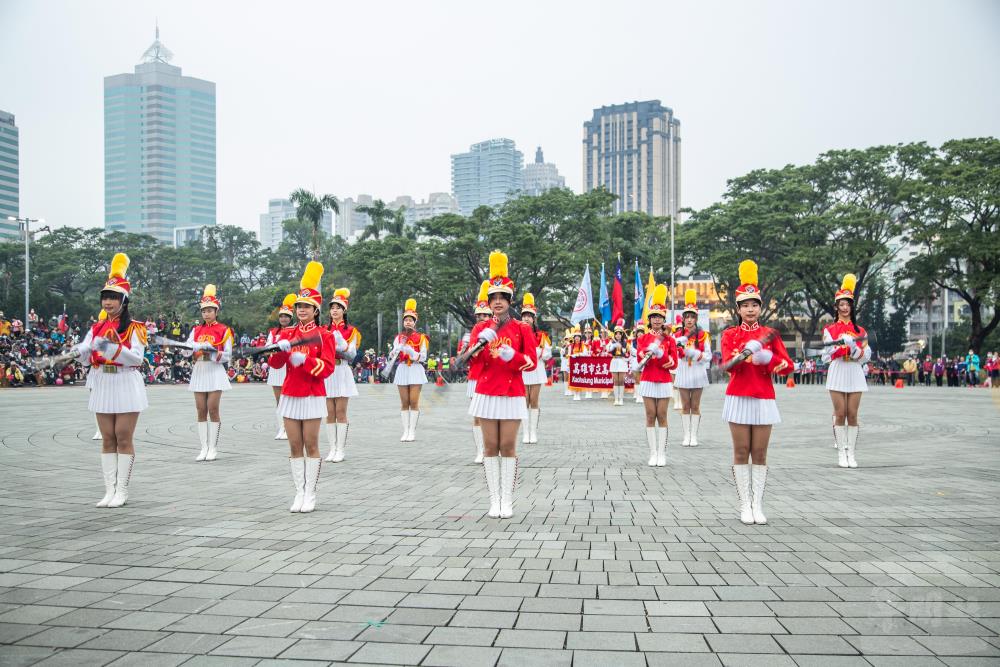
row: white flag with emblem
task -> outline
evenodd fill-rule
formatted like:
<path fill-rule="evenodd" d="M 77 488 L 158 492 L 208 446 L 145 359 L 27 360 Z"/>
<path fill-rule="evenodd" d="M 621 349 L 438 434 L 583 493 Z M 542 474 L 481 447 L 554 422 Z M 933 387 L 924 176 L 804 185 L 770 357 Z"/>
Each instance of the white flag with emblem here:
<path fill-rule="evenodd" d="M 589 271 L 589 265 L 587 265 L 579 290 L 575 306 L 571 317 L 571 321 L 574 325 L 582 321 L 595 319 L 595 315 L 591 282 Z"/>

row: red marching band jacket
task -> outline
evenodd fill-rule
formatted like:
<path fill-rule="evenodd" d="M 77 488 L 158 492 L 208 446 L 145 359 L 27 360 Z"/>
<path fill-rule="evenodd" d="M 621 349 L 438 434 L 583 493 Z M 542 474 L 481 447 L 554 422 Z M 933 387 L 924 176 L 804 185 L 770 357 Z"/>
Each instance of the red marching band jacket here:
<path fill-rule="evenodd" d="M 499 330 L 495 339 L 476 354 L 480 365 L 476 388 L 477 393 L 492 396 L 519 397 L 525 396 L 525 389 L 522 376 L 522 371 L 532 370 L 537 363 L 537 342 L 530 326 L 511 317 Z M 490 319 L 476 324 L 470 336 L 470 344 L 475 345 L 478 341 L 480 332 L 494 323 Z M 499 355 L 499 348 L 506 343 L 516 352 L 510 361 L 504 361 Z"/>
<path fill-rule="evenodd" d="M 279 351 L 269 356 L 268 365 L 274 368 L 281 368 L 287 366 L 286 374 L 281 394 L 292 397 L 326 396 L 324 380 L 334 372 L 336 363 L 335 350 L 335 342 L 330 331 L 313 323 L 281 329 L 277 334 L 276 340 L 292 340 L 305 337 L 318 337 L 318 340 L 306 345 L 292 347 L 291 352 L 303 352 L 306 356 L 304 363 L 297 367 L 290 365 L 290 353 Z"/>
<path fill-rule="evenodd" d="M 467 360 L 467 379 L 470 381 L 478 381 L 480 370 L 479 354 Z M 471 332 L 461 337 L 458 344 L 456 356 L 461 356 L 464 351 L 470 347 Z"/>
<path fill-rule="evenodd" d="M 656 341 L 660 340 L 660 346 L 664 353 L 661 358 L 652 357 L 643 368 L 640 377 L 640 382 L 648 382 L 671 383 L 673 379 L 672 372 L 677 366 L 678 353 L 675 340 L 669 331 L 665 331 L 662 337 L 652 332 L 646 333 L 640 336 L 637 341 L 637 359 L 641 361 Z"/>
<path fill-rule="evenodd" d="M 106 358 L 96 350 L 91 350 L 90 361 L 90 366 L 103 366 L 108 365 L 121 367 L 125 365 L 119 359 L 122 349 L 131 350 L 133 334 L 137 336 L 139 342 L 145 347 L 147 339 L 147 331 L 144 324 L 134 321 L 128 326 L 123 334 L 119 335 L 116 331 L 121 321 L 116 318 L 96 322 L 91 329 L 93 341 L 101 337 L 110 339 L 113 343 L 120 343 L 121 348 L 109 348 L 108 352 L 112 354 L 111 358 Z M 135 363 L 136 366 L 141 365 L 141 359 Z"/>
<path fill-rule="evenodd" d="M 730 379 L 726 391 L 726 395 L 751 397 L 761 399 L 775 399 L 774 385 L 771 378 L 771 374 L 786 375 L 793 371 L 793 364 L 779 335 L 772 328 L 760 326 L 757 322 L 751 325 L 744 324 L 726 329 L 722 335 L 722 363 L 726 363 L 735 356 L 739 355 L 750 340 L 761 339 L 773 332 L 773 337 L 761 348 L 771 350 L 773 354 L 771 361 L 765 365 L 754 364 L 751 357 L 729 369 Z"/>
<path fill-rule="evenodd" d="M 206 342 L 212 344 L 216 351 L 214 354 L 210 353 L 196 353 L 196 359 L 203 354 L 205 358 L 211 357 L 211 361 L 221 362 L 227 342 L 234 339 L 231 329 L 226 325 L 219 322 L 216 322 L 211 325 L 202 324 L 194 327 L 189 338 L 190 342 Z"/>
<path fill-rule="evenodd" d="M 341 353 L 336 353 L 336 341 L 332 335 L 334 330 L 339 331 L 344 340 L 350 345 L 354 342 L 356 354 L 357 347 L 361 340 L 361 336 L 359 330 L 355 327 L 345 322 L 341 321 L 339 325 L 335 325 L 332 321 L 328 327 L 334 346 L 334 356 L 339 360 L 353 361 L 353 358 L 348 349 Z"/>
<path fill-rule="evenodd" d="M 823 335 L 824 342 L 828 345 L 837 345 L 830 355 L 831 360 L 842 358 L 846 361 L 851 361 L 850 352 L 850 348 L 845 344 L 836 344 L 841 342 L 843 335 L 847 334 L 855 338 L 868 336 L 863 327 L 858 326 L 856 332 L 853 324 L 849 322 L 843 322 L 838 320 L 824 328 Z M 862 341 L 861 346 L 866 345 Z"/>

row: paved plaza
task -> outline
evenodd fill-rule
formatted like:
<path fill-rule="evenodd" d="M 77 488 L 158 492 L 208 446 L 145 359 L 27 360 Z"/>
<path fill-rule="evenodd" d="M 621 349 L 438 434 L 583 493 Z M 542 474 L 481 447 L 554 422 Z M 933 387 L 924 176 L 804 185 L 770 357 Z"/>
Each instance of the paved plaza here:
<path fill-rule="evenodd" d="M 488 519 L 483 468 L 474 465 L 464 385 L 425 388 L 416 443 L 400 443 L 398 400 L 393 386 L 365 386 L 351 405 L 352 424 L 345 463 L 324 464 L 316 513 L 289 514 L 293 494 L 284 442 L 274 441 L 273 400 L 268 387 L 240 385 L 224 396 L 219 460 L 198 464 L 193 402 L 185 387 L 149 387 L 150 409 L 140 418 L 135 471 L 126 508 L 95 509 L 103 490 L 93 423 L 82 387 L 0 391 L 0 665 L 140 665 L 402 664 L 435 666 L 830 665 L 1000 665 L 1000 395 L 986 390 L 876 387 L 863 399 L 857 470 L 838 469 L 830 425 L 830 402 L 823 387 L 778 388 L 783 421 L 772 437 L 766 504 L 768 526 L 744 526 L 738 521 L 728 430 L 721 420 L 722 386 L 706 389 L 700 448 L 682 448 L 675 411 L 666 468 L 649 468 L 640 405 L 569 401 L 557 386 L 543 389 L 539 445 L 520 445 L 520 479 L 512 520 Z"/>

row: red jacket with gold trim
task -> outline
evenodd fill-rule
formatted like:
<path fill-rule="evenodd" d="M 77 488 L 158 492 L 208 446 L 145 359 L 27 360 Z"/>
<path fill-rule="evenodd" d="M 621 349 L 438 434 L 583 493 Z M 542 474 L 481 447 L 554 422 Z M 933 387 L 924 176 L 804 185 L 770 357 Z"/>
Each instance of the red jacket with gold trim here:
<path fill-rule="evenodd" d="M 291 364 L 289 358 L 291 353 L 277 352 L 271 355 L 268 360 L 269 366 L 275 368 L 287 367 L 285 379 L 281 394 L 292 397 L 326 396 L 324 380 L 334 372 L 336 363 L 335 352 L 335 341 L 327 329 L 319 327 L 313 323 L 282 329 L 278 332 L 277 340 L 292 340 L 305 337 L 318 336 L 319 340 L 306 345 L 293 346 L 291 352 L 303 352 L 306 356 L 304 363 L 297 367 Z"/>
<path fill-rule="evenodd" d="M 763 349 L 770 349 L 773 354 L 771 361 L 765 365 L 755 365 L 750 357 L 729 369 L 730 379 L 725 394 L 733 396 L 742 396 L 763 399 L 775 399 L 774 385 L 771 378 L 771 374 L 786 375 L 793 371 L 793 364 L 779 335 L 775 331 L 773 338 L 763 345 Z M 744 324 L 726 329 L 722 335 L 722 364 L 726 363 L 735 356 L 739 355 L 750 340 L 763 338 L 775 330 L 768 327 L 764 327 L 755 322 L 751 325 Z"/>
<path fill-rule="evenodd" d="M 476 387 L 476 393 L 492 396 L 519 397 L 525 396 L 525 389 L 522 376 L 523 371 L 532 370 L 537 363 L 537 342 L 530 326 L 515 319 L 511 318 L 497 331 L 498 337 L 477 353 L 480 369 Z M 475 345 L 478 341 L 480 332 L 494 323 L 490 319 L 476 324 L 470 336 L 470 344 Z M 499 355 L 499 348 L 505 344 L 514 349 L 515 353 L 511 361 L 504 361 Z"/>
<path fill-rule="evenodd" d="M 116 318 L 96 322 L 91 328 L 90 334 L 84 342 L 91 347 L 89 362 L 90 366 L 101 366 L 105 365 L 137 367 L 141 365 L 144 349 L 147 344 L 147 331 L 144 324 L 134 321 L 130 323 L 123 334 L 119 335 L 117 331 L 120 321 Z M 106 352 L 107 358 L 93 348 L 93 339 L 104 337 L 119 345 L 107 348 Z M 133 340 L 141 347 L 132 354 Z"/>
<path fill-rule="evenodd" d="M 656 341 L 660 339 L 660 347 L 664 352 L 663 356 L 651 358 L 643 367 L 640 377 L 640 382 L 648 382 L 671 383 L 673 379 L 673 371 L 677 366 L 677 348 L 675 340 L 669 331 L 665 331 L 662 339 L 658 334 L 651 332 L 641 335 L 637 342 L 637 360 L 642 360 Z"/>
<path fill-rule="evenodd" d="M 216 352 L 206 351 L 207 352 L 197 351 L 193 355 L 195 360 L 203 359 L 221 363 L 228 361 L 226 353 L 227 346 L 230 350 L 234 339 L 232 331 L 228 326 L 219 322 L 215 322 L 211 325 L 203 324 L 195 326 L 189 335 L 188 342 L 193 343 L 209 343 L 215 348 Z"/>

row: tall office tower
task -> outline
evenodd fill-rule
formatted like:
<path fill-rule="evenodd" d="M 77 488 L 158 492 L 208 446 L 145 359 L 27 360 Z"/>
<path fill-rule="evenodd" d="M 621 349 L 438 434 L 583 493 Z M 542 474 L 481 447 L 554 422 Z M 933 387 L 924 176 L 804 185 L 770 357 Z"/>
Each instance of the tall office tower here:
<path fill-rule="evenodd" d="M 534 163 L 528 164 L 523 168 L 523 194 L 537 196 L 550 189 L 565 187 L 565 178 L 560 175 L 555 164 L 545 162 L 541 147 L 537 147 Z"/>
<path fill-rule="evenodd" d="M 471 146 L 469 152 L 452 155 L 452 194 L 457 199 L 461 215 L 469 215 L 478 207 L 483 205 L 492 206 L 501 204 L 518 194 L 522 189 L 523 154 L 516 149 L 515 142 L 509 139 L 499 138 L 478 143 Z"/>
<path fill-rule="evenodd" d="M 13 114 L 0 110 L 0 240 L 13 241 L 20 239 L 18 222 L 8 220 L 9 217 L 19 218 L 19 131 Z"/>

